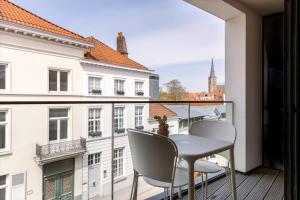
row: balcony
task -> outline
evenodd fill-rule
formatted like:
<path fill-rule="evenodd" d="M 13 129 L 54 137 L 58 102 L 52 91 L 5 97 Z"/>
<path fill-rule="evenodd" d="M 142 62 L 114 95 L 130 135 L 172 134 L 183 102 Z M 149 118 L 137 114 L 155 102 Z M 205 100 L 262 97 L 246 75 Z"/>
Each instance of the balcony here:
<path fill-rule="evenodd" d="M 86 139 L 83 138 L 79 138 L 81 139 L 63 142 L 44 145 L 40 145 L 36 144 L 36 160 L 39 165 L 41 165 L 55 161 L 72 157 L 82 154 L 87 151 L 86 150 Z"/>

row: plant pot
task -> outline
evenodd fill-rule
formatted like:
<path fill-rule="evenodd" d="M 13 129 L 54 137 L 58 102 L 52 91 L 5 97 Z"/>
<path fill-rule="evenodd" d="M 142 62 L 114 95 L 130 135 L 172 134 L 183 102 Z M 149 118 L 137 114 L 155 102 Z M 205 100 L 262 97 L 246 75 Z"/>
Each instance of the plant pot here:
<path fill-rule="evenodd" d="M 169 136 L 169 130 L 167 129 L 160 129 L 157 131 L 157 135 L 158 134 L 162 136 L 167 137 Z"/>

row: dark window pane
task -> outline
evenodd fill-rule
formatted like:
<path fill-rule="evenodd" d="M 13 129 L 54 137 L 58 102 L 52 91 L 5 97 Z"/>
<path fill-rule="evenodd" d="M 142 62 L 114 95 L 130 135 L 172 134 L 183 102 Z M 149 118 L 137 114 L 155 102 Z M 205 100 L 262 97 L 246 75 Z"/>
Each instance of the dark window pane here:
<path fill-rule="evenodd" d="M 2 189 L 0 189 L 0 198 L 1 200 L 5 200 L 6 198 L 5 199 L 6 193 L 6 189 L 4 188 Z"/>
<path fill-rule="evenodd" d="M 68 89 L 68 72 L 60 72 L 60 91 L 67 91 Z"/>
<path fill-rule="evenodd" d="M 68 130 L 68 120 L 60 120 L 60 139 L 67 139 L 68 133 L 67 134 Z"/>
<path fill-rule="evenodd" d="M 0 65 L 0 89 L 6 89 L 6 66 L 2 65 Z"/>
<path fill-rule="evenodd" d="M 55 120 L 51 120 L 49 123 L 49 141 L 57 140 L 57 121 Z"/>
<path fill-rule="evenodd" d="M 50 118 L 59 117 L 68 117 L 68 109 L 50 109 L 49 112 L 49 116 Z"/>
<path fill-rule="evenodd" d="M 2 175 L 1 177 L 0 175 L 0 186 L 5 185 L 6 185 L 6 175 Z M 1 198 L 0 197 L 0 199 L 1 199 Z"/>
<path fill-rule="evenodd" d="M 0 112 L 0 122 L 5 122 L 6 120 L 6 112 Z"/>
<path fill-rule="evenodd" d="M 52 91 L 57 91 L 57 71 L 54 71 L 50 70 L 49 73 L 49 90 Z"/>
<path fill-rule="evenodd" d="M 6 130 L 5 125 L 0 125 L 0 149 L 3 149 L 7 146 L 5 145 L 6 133 L 5 135 Z"/>

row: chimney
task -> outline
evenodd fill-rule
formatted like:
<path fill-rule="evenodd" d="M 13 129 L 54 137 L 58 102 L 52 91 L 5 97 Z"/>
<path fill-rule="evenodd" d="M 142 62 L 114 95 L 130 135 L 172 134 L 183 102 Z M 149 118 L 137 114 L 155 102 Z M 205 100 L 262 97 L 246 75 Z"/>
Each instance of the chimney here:
<path fill-rule="evenodd" d="M 125 37 L 124 37 L 122 32 L 120 32 L 118 33 L 117 42 L 117 51 L 121 53 L 123 55 L 127 57 L 128 57 L 128 53 L 126 44 Z"/>

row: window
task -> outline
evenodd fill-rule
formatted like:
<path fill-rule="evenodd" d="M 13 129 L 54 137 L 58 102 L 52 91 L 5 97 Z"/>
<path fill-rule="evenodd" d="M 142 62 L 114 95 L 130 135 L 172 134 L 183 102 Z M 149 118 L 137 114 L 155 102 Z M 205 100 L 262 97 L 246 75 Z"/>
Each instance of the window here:
<path fill-rule="evenodd" d="M 49 91 L 68 91 L 68 72 L 66 71 L 53 70 L 49 70 Z"/>
<path fill-rule="evenodd" d="M 123 133 L 125 132 L 124 123 L 124 107 L 116 107 L 114 110 L 114 124 L 115 132 L 118 133 Z"/>
<path fill-rule="evenodd" d="M 115 90 L 114 90 L 116 95 L 123 95 L 125 94 L 124 89 L 124 85 L 125 81 L 123 80 L 115 80 L 114 83 Z"/>
<path fill-rule="evenodd" d="M 89 94 L 100 95 L 102 94 L 101 85 L 101 78 L 99 77 L 88 77 L 88 92 Z"/>
<path fill-rule="evenodd" d="M 114 154 L 113 165 L 114 169 L 113 167 L 114 178 L 122 176 L 124 171 L 123 169 L 124 165 L 123 167 L 124 157 L 124 148 L 117 148 L 119 149 L 114 149 Z"/>
<path fill-rule="evenodd" d="M 8 190 L 7 192 L 8 185 L 7 180 L 7 175 L 3 175 L 1 176 L 0 177 L 0 199 L 2 200 L 6 200 L 7 194 Z"/>
<path fill-rule="evenodd" d="M 58 142 L 62 140 L 66 140 L 68 138 L 68 134 L 69 114 L 69 109 L 65 108 L 57 108 L 53 109 L 49 109 L 49 141 L 52 142 Z"/>
<path fill-rule="evenodd" d="M 135 109 L 135 128 L 137 129 L 141 129 L 145 128 L 143 126 L 143 106 L 136 106 Z"/>
<path fill-rule="evenodd" d="M 88 113 L 88 133 L 89 137 L 100 137 L 102 135 L 101 128 L 101 108 L 89 108 Z"/>
<path fill-rule="evenodd" d="M 4 90 L 7 89 L 7 83 L 6 85 L 7 79 L 7 65 L 1 64 L 0 65 L 0 90 Z"/>
<path fill-rule="evenodd" d="M 101 153 L 94 153 L 96 154 L 92 154 L 88 155 L 88 164 L 89 166 L 100 163 L 100 159 Z"/>
<path fill-rule="evenodd" d="M 144 95 L 143 88 L 143 82 L 141 82 L 137 81 L 136 83 L 135 81 L 135 94 L 138 96 L 143 96 Z"/>
<path fill-rule="evenodd" d="M 7 111 L 0 111 L 0 151 L 3 150 L 7 150 L 8 146 L 8 122 Z"/>

